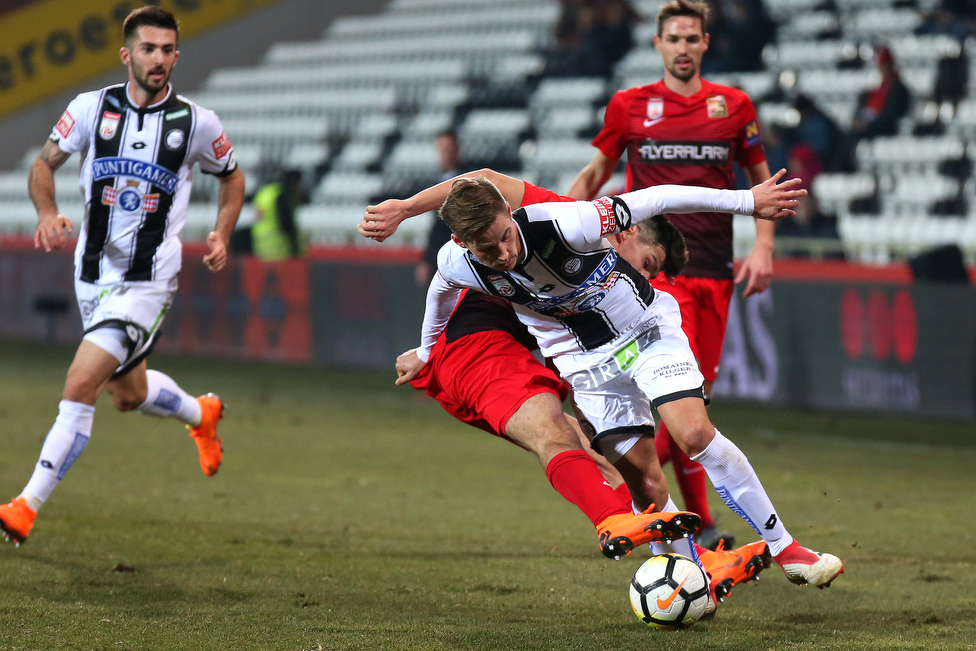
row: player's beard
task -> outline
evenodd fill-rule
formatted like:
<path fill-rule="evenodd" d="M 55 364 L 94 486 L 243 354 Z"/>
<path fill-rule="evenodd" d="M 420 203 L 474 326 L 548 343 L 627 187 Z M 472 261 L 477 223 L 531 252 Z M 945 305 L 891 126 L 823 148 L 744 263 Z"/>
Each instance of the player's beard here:
<path fill-rule="evenodd" d="M 144 71 L 133 65 L 133 77 L 138 85 L 146 92 L 151 95 L 155 95 L 166 88 L 171 74 L 163 68 L 154 68 Z M 163 79 L 157 85 L 150 81 L 150 75 L 154 72 L 163 72 Z"/>
<path fill-rule="evenodd" d="M 682 69 L 677 66 L 677 57 L 668 68 L 669 71 L 673 76 L 681 81 L 687 81 L 695 77 L 698 72 L 698 67 L 692 59 L 691 62 L 692 65 L 685 69 Z"/>

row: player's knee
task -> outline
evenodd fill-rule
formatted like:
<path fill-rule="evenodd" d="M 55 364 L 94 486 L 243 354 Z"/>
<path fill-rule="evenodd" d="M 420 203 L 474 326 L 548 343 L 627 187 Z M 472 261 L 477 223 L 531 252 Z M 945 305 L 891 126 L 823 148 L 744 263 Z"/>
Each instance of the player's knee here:
<path fill-rule="evenodd" d="M 108 390 L 113 404 L 116 410 L 123 412 L 133 411 L 139 408 L 145 402 L 146 395 L 139 395 L 136 391 L 126 388 L 114 387 L 110 386 Z"/>
<path fill-rule="evenodd" d="M 94 404 L 99 392 L 99 386 L 92 378 L 76 373 L 69 372 L 66 379 L 62 397 L 64 400 L 86 404 Z"/>
<path fill-rule="evenodd" d="M 715 430 L 713 425 L 707 419 L 703 419 L 684 426 L 680 436 L 675 437 L 684 452 L 690 456 L 697 455 L 705 449 L 714 437 Z"/>

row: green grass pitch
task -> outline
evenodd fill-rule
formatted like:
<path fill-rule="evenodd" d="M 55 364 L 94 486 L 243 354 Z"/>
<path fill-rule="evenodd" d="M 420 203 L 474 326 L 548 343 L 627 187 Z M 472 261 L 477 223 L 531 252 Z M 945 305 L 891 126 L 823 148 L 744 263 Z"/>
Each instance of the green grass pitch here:
<path fill-rule="evenodd" d="M 644 628 L 629 608 L 627 585 L 646 550 L 615 563 L 601 557 L 590 522 L 552 490 L 534 456 L 452 420 L 413 389 L 393 387 L 393 373 L 306 368 L 157 356 L 152 365 L 171 374 L 191 393 L 219 392 L 229 406 L 220 431 L 226 448 L 223 467 L 213 479 L 201 475 L 193 443 L 179 423 L 114 412 L 106 396 L 99 403 L 89 447 L 45 506 L 25 546 L 0 545 L 0 649 L 116 650 L 177 649 L 381 650 L 386 649 L 717 649 L 728 650 L 901 649 L 976 649 L 976 428 L 973 424 L 821 414 L 728 404 L 711 407 L 712 420 L 749 455 L 787 526 L 805 545 L 842 556 L 847 570 L 828 591 L 792 586 L 775 566 L 757 584 L 738 586 L 711 621 L 677 633 Z M 56 409 L 72 350 L 0 342 L 0 499 L 10 499 L 26 484 Z M 714 498 L 719 521 L 746 543 L 755 535 Z"/>

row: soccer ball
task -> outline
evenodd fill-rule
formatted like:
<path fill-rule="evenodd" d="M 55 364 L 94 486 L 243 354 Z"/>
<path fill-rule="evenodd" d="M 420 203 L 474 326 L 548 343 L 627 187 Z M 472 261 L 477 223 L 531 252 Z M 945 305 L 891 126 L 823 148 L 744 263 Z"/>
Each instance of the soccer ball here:
<path fill-rule="evenodd" d="M 687 557 L 679 554 L 668 553 L 655 556 L 643 563 L 637 570 L 631 582 L 630 591 L 631 604 L 638 617 L 647 625 L 666 630 L 683 629 L 691 626 L 706 612 L 709 596 L 709 580 L 699 565 Z"/>

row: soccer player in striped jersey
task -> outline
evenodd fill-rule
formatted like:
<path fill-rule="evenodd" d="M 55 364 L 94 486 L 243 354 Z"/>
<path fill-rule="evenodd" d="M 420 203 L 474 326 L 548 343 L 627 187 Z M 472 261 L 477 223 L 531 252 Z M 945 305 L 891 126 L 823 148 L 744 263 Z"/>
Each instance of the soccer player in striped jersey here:
<path fill-rule="evenodd" d="M 75 253 L 75 289 L 85 333 L 68 372 L 57 417 L 47 436 L 30 480 L 18 497 L 0 508 L 0 529 L 19 546 L 28 536 L 38 511 L 84 449 L 91 434 L 96 401 L 103 389 L 108 391 L 116 409 L 175 419 L 186 424 L 197 446 L 202 471 L 209 476 L 217 472 L 222 459 L 221 441 L 217 437 L 217 423 L 223 415 L 223 403 L 213 393 L 194 398 L 163 372 L 148 370 L 146 363 L 176 290 L 183 249 L 177 236 L 185 220 L 194 163 L 220 182 L 215 230 L 206 238 L 210 251 L 202 260 L 214 272 L 226 265 L 228 242 L 244 201 L 244 179 L 234 160 L 233 150 L 215 114 L 177 95 L 168 81 L 178 57 L 179 25 L 172 13 L 151 5 L 134 10 L 123 23 L 124 46 L 119 54 L 128 71 L 129 82 L 82 94 L 70 103 L 29 172 L 29 191 L 39 216 L 34 245 L 47 251 L 63 247 L 74 227 L 70 218 L 60 213 L 55 200 L 54 173 L 74 152 L 82 154 L 81 183 L 87 204 Z"/>

